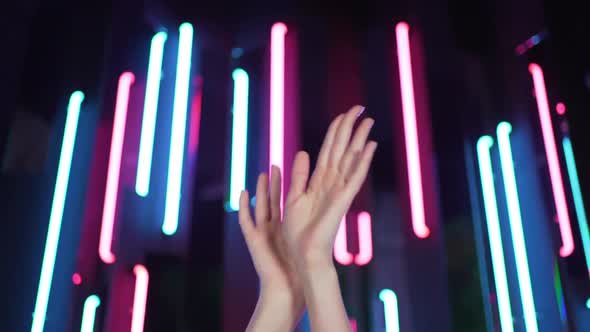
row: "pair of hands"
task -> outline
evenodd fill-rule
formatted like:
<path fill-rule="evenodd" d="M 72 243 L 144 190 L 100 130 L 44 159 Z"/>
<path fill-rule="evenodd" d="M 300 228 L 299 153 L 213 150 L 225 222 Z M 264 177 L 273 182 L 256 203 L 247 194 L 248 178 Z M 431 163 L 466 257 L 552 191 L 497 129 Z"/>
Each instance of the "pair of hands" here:
<path fill-rule="evenodd" d="M 302 312 L 306 302 L 309 302 L 304 282 L 310 280 L 312 272 L 333 268 L 332 252 L 334 241 L 340 222 L 365 180 L 377 145 L 375 141 L 366 141 L 375 120 L 366 117 L 353 133 L 353 126 L 365 108 L 356 106 L 335 118 L 330 125 L 321 148 L 315 169 L 310 178 L 310 164 L 309 155 L 301 150 L 295 157 L 292 169 L 291 185 L 286 197 L 283 215 L 281 211 L 281 171 L 277 166 L 272 167 L 270 180 L 264 173 L 259 176 L 256 189 L 255 222 L 251 217 L 248 192 L 242 192 L 240 199 L 239 222 L 261 284 L 261 297 L 278 298 L 292 310 Z M 256 325 L 251 321 L 251 326 Z"/>

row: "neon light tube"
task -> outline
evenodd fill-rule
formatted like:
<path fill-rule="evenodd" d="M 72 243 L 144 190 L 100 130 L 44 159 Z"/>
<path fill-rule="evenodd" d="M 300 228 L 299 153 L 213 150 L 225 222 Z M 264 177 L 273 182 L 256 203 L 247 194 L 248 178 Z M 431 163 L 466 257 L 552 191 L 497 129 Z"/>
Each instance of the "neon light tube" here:
<path fill-rule="evenodd" d="M 155 130 L 162 68 L 162 62 L 165 42 L 167 38 L 167 32 L 158 32 L 152 38 L 151 42 L 147 76 L 146 89 L 144 103 L 143 116 L 138 158 L 138 164 L 135 190 L 138 195 L 144 197 L 148 195 L 149 190 Z"/>
<path fill-rule="evenodd" d="M 119 181 L 127 115 L 130 91 L 131 87 L 135 80 L 134 74 L 130 72 L 124 72 L 119 78 L 112 134 L 108 168 L 107 174 L 105 195 L 102 218 L 100 235 L 98 252 L 101 259 L 105 264 L 111 264 L 115 262 L 115 256 L 112 251 L 112 243 L 117 205 L 119 186 Z"/>
<path fill-rule="evenodd" d="M 559 268 L 557 261 L 555 261 L 554 266 L 554 287 L 561 320 L 563 322 L 567 321 L 567 315 L 565 303 L 564 299 L 563 290 L 560 273 Z"/>
<path fill-rule="evenodd" d="M 133 270 L 135 275 L 136 279 L 133 304 L 132 315 L 131 327 L 130 332 L 143 332 L 144 328 L 147 297 L 149 281 L 149 274 L 145 266 L 137 264 L 139 265 L 135 265 Z"/>
<path fill-rule="evenodd" d="M 538 326 L 529 268 L 524 234 L 515 174 L 510 140 L 509 136 L 512 130 L 512 126 L 507 122 L 501 122 L 497 127 L 497 133 L 503 179 L 507 205 L 508 209 L 508 214 L 516 262 L 517 274 L 524 316 L 526 332 L 538 332 Z"/>
<path fill-rule="evenodd" d="M 80 91 L 76 91 L 71 95 L 69 100 L 63 138 L 57 172 L 56 181 L 50 215 L 47 235 L 42 262 L 38 288 L 33 316 L 31 332 L 42 332 L 46 318 L 47 310 L 55 264 L 60 233 L 62 224 L 71 166 L 76 136 L 81 105 L 84 99 L 84 94 Z"/>
<path fill-rule="evenodd" d="M 355 258 L 355 265 L 362 266 L 368 264 L 372 260 L 373 256 L 373 249 L 372 236 L 371 223 L 372 223 L 370 214 L 366 212 L 359 213 L 357 222 L 358 230 L 359 252 Z"/>
<path fill-rule="evenodd" d="M 80 332 L 94 332 L 96 312 L 101 303 L 100 298 L 96 295 L 91 295 L 85 300 L 84 304 L 82 316 L 81 327 Z"/>
<path fill-rule="evenodd" d="M 239 198 L 241 190 L 245 189 L 246 181 L 247 151 L 248 113 L 249 78 L 247 72 L 239 68 L 234 70 L 232 75 L 234 82 L 232 133 L 231 164 L 230 177 L 230 190 L 229 205 L 231 210 L 236 211 L 239 209 Z"/>
<path fill-rule="evenodd" d="M 398 302 L 396 294 L 392 290 L 388 289 L 384 289 L 380 291 L 379 296 L 380 300 L 384 303 L 385 329 L 386 332 L 400 332 L 399 319 L 398 306 Z"/>
<path fill-rule="evenodd" d="M 574 243 L 572 231 L 565 194 L 554 134 L 550 113 L 543 72 L 539 65 L 531 63 L 529 69 L 533 79 L 534 87 L 544 143 L 548 165 L 555 206 L 561 235 L 562 245 L 560 249 L 560 256 L 565 257 L 570 256 L 574 250 Z"/>
<path fill-rule="evenodd" d="M 180 204 L 182 175 L 185 141 L 185 137 L 189 89 L 193 36 L 193 26 L 189 23 L 182 23 L 179 28 L 179 42 L 173 112 L 171 138 L 168 171 L 164 221 L 162 227 L 162 232 L 166 235 L 171 236 L 177 232 Z"/>
<path fill-rule="evenodd" d="M 430 231 L 426 224 L 425 219 L 424 203 L 421 166 L 417 126 L 413 79 L 410 48 L 409 33 L 409 26 L 406 22 L 401 22 L 396 25 L 397 52 L 400 80 L 405 142 L 406 146 L 406 153 L 410 199 L 413 230 L 416 236 L 420 238 L 425 238 L 429 236 Z"/>
<path fill-rule="evenodd" d="M 490 153 L 490 149 L 493 144 L 493 139 L 488 135 L 480 137 L 477 143 L 477 151 L 480 177 L 481 181 L 489 243 L 496 291 L 501 329 L 502 332 L 513 332 L 514 330 L 512 319 L 512 313 L 504 253 L 498 211 Z"/>
<path fill-rule="evenodd" d="M 588 226 L 588 222 L 578 176 L 577 169 L 572 146 L 571 141 L 569 137 L 564 137 L 562 143 L 572 192 L 573 195 L 574 205 L 578 221 L 587 268 L 588 273 L 590 277 L 590 234 Z"/>
<path fill-rule="evenodd" d="M 272 165 L 276 165 L 284 172 L 284 101 L 285 57 L 285 36 L 287 32 L 287 26 L 283 23 L 274 23 L 271 29 L 271 67 L 270 90 L 270 107 L 269 160 L 269 171 Z M 285 186 L 281 185 L 281 208 L 283 203 L 282 199 Z"/>
<path fill-rule="evenodd" d="M 353 318 L 349 318 L 349 321 L 351 329 L 352 332 L 356 332 L 358 331 L 358 327 L 357 320 Z"/>
<path fill-rule="evenodd" d="M 350 265 L 354 259 L 352 254 L 348 251 L 347 246 L 346 216 L 346 214 L 342 219 L 339 226 L 335 239 L 334 247 L 333 252 L 334 250 L 334 257 L 336 261 L 342 265 Z"/>

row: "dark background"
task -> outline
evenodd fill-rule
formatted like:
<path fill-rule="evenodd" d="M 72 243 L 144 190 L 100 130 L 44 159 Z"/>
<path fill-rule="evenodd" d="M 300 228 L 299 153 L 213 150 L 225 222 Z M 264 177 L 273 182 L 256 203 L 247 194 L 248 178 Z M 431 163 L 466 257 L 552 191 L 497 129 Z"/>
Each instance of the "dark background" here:
<path fill-rule="evenodd" d="M 565 100 L 583 193 L 590 198 L 590 168 L 587 112 L 590 108 L 590 21 L 582 1 L 436 0 L 377 1 L 334 4 L 326 1 L 225 1 L 209 2 L 178 0 L 82 1 L 20 0 L 0 4 L 0 26 L 4 32 L 0 56 L 1 79 L 0 144 L 0 234 L 2 271 L 0 278 L 3 331 L 25 331 L 30 319 L 30 298 L 34 296 L 39 267 L 31 261 L 40 259 L 54 178 L 52 160 L 60 136 L 53 131 L 63 119 L 66 91 L 84 90 L 98 120 L 111 120 L 117 76 L 126 69 L 142 72 L 147 64 L 147 44 L 154 30 L 163 25 L 173 28 L 183 21 L 194 22 L 201 49 L 200 73 L 212 83 L 204 85 L 200 141 L 209 137 L 224 136 L 199 146 L 192 192 L 192 221 L 198 224 L 189 235 L 187 255 L 180 257 L 155 253 L 145 258 L 152 268 L 154 280 L 172 279 L 177 286 L 153 291 L 146 331 L 216 331 L 224 325 L 224 255 L 225 213 L 223 207 L 230 114 L 206 111 L 229 108 L 231 92 L 230 69 L 237 63 L 264 74 L 264 45 L 270 23 L 283 20 L 298 27 L 299 145 L 315 156 L 330 118 L 357 103 L 368 105 L 367 114 L 378 120 L 371 136 L 380 144 L 368 184 L 375 210 L 385 195 L 398 193 L 400 184 L 391 175 L 401 165 L 390 151 L 399 151 L 396 120 L 390 111 L 396 101 L 389 89 L 397 84 L 390 74 L 394 69 L 388 58 L 393 40 L 387 29 L 401 19 L 410 21 L 421 33 L 431 126 L 440 222 L 443 235 L 438 246 L 447 271 L 441 283 L 448 285 L 448 298 L 439 298 L 449 304 L 437 314 L 452 327 L 448 331 L 483 331 L 486 325 L 477 265 L 464 152 L 465 142 L 493 130 L 497 122 L 520 114 L 532 92 L 526 65 L 530 60 L 542 63 L 553 100 Z M 516 48 L 537 33 L 542 38 L 540 43 L 518 56 Z M 341 270 L 342 279 L 361 280 L 372 272 Z M 166 312 L 183 312 L 182 323 L 173 323 Z M 79 169 L 88 168 L 92 156 L 89 150 L 79 163 Z M 93 142 L 94 119 L 87 119 L 88 141 Z M 234 47 L 242 48 L 244 55 L 238 62 L 230 56 Z M 363 321 L 359 330 L 369 330 L 370 322 Z M 252 298 L 245 298 L 243 306 L 252 306 Z M 86 181 L 82 170 L 79 181 Z"/>

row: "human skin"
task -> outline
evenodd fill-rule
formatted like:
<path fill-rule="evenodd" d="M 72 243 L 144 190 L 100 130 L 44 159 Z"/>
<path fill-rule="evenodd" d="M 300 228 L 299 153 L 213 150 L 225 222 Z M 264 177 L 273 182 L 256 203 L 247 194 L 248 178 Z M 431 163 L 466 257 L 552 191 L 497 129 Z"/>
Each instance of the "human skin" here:
<path fill-rule="evenodd" d="M 256 308 L 246 331 L 293 331 L 306 305 L 310 319 L 312 331 L 351 331 L 343 301 L 336 271 L 332 257 L 333 245 L 340 221 L 364 183 L 377 146 L 376 142 L 366 140 L 375 121 L 370 118 L 363 119 L 357 129 L 353 130 L 355 123 L 365 108 L 356 105 L 349 111 L 338 116 L 331 123 L 322 144 L 315 168 L 310 178 L 310 166 L 309 155 L 303 151 L 297 152 L 292 167 L 291 186 L 288 191 L 281 220 L 280 200 L 281 186 L 281 171 L 274 165 L 271 170 L 270 190 L 268 176 L 264 173 L 259 176 L 256 193 L 255 223 L 250 213 L 248 192 L 243 191 L 240 200 L 239 221 L 261 284 L 261 291 Z"/>

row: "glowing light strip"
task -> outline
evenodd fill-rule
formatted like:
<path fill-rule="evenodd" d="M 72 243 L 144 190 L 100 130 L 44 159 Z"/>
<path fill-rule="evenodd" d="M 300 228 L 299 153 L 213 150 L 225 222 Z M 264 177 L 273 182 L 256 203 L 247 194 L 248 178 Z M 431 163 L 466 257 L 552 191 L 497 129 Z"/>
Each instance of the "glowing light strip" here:
<path fill-rule="evenodd" d="M 426 224 L 425 217 L 421 164 L 418 138 L 412 68 L 411 59 L 409 35 L 409 25 L 404 22 L 399 22 L 395 28 L 396 32 L 398 63 L 399 68 L 401 92 L 403 115 L 404 131 L 406 151 L 408 176 L 413 230 L 416 236 L 420 238 L 425 238 L 430 235 L 430 231 Z"/>
<path fill-rule="evenodd" d="M 516 261 L 517 274 L 520 292 L 524 315 L 525 324 L 527 332 L 538 332 L 538 327 L 534 300 L 532 288 L 522 221 L 515 175 L 513 159 L 511 148 L 510 137 L 512 126 L 506 122 L 501 122 L 497 127 L 497 132 L 505 194 L 508 208 L 508 213 L 511 230 L 512 240 Z"/>
<path fill-rule="evenodd" d="M 587 268 L 588 273 L 590 277 L 590 234 L 588 226 L 588 222 L 578 176 L 575 158 L 570 138 L 568 137 L 563 137 L 562 143 L 572 192 L 573 196 L 574 204 L 578 221 Z"/>
<path fill-rule="evenodd" d="M 384 289 L 380 291 L 379 296 L 380 300 L 384 303 L 385 331 L 388 332 L 399 332 L 400 330 L 399 320 L 398 305 L 398 300 L 396 294 L 392 290 L 388 289 Z"/>
<path fill-rule="evenodd" d="M 539 65 L 533 63 L 528 66 L 533 79 L 536 98 L 537 103 L 548 165 L 554 200 L 561 235 L 562 245 L 560 249 L 560 257 L 566 257 L 571 255 L 574 250 L 574 243 L 572 231 L 565 194 L 554 134 L 550 113 L 543 72 Z"/>
<path fill-rule="evenodd" d="M 269 158 L 269 171 L 272 165 L 276 165 L 284 172 L 284 96 L 285 62 L 285 36 L 287 32 L 287 26 L 283 23 L 279 22 L 274 24 L 271 29 L 271 67 L 270 90 L 270 115 Z M 281 207 L 282 205 L 283 190 L 284 186 L 281 186 Z"/>
<path fill-rule="evenodd" d="M 352 254 L 348 251 L 347 246 L 346 216 L 346 214 L 342 219 L 339 226 L 335 239 L 333 253 L 334 251 L 334 257 L 336 261 L 342 265 L 349 265 L 353 262 L 354 258 Z"/>
<path fill-rule="evenodd" d="M 559 268 L 557 261 L 555 261 L 554 266 L 554 287 L 561 320 L 564 322 L 567 320 L 567 316 L 565 303 L 564 299 L 563 290 L 560 273 Z"/>
<path fill-rule="evenodd" d="M 480 137 L 477 143 L 477 150 L 478 160 L 482 189 L 490 249 L 498 307 L 501 329 L 502 332 L 513 332 L 512 313 L 506 270 L 498 211 L 490 153 L 490 149 L 493 144 L 493 139 L 488 135 Z"/>
<path fill-rule="evenodd" d="M 112 243 L 117 205 L 120 173 L 126 122 L 130 91 L 131 87 L 135 80 L 134 74 L 130 72 L 124 72 L 119 79 L 112 133 L 108 169 L 107 174 L 105 195 L 102 218 L 98 252 L 101 259 L 105 264 L 110 264 L 114 263 L 116 258 L 112 251 Z"/>
<path fill-rule="evenodd" d="M 136 279 L 133 304 L 132 315 L 131 327 L 130 332 L 143 332 L 144 328 L 145 317 L 149 279 L 149 274 L 145 266 L 137 264 L 139 265 L 135 265 L 133 270 L 135 275 Z"/>
<path fill-rule="evenodd" d="M 239 198 L 241 190 L 245 189 L 246 181 L 247 152 L 248 114 L 249 80 L 247 72 L 239 68 L 234 70 L 232 75 L 234 82 L 232 133 L 231 168 L 230 169 L 230 184 L 229 205 L 231 210 L 236 211 L 239 207 Z"/>
<path fill-rule="evenodd" d="M 359 213 L 357 222 L 358 230 L 359 252 L 355 258 L 355 265 L 362 266 L 368 264 L 372 260 L 373 256 L 373 248 L 372 237 L 371 222 L 372 224 L 370 213 L 362 211 L 364 212 Z"/>
<path fill-rule="evenodd" d="M 84 99 L 84 94 L 80 91 L 76 91 L 70 97 L 67 109 L 67 113 L 63 138 L 58 166 L 56 181 L 50 215 L 47 235 L 41 268 L 39 283 L 33 317 L 31 332 L 42 332 L 44 328 L 56 258 L 59 239 L 62 223 L 66 197 L 75 142 L 81 105 Z"/>
<path fill-rule="evenodd" d="M 178 226 L 178 222 L 180 206 L 182 174 L 185 142 L 185 137 L 189 89 L 193 36 L 193 26 L 189 23 L 182 23 L 179 28 L 179 42 L 173 112 L 171 138 L 168 171 L 164 221 L 162 227 L 162 232 L 166 235 L 170 236 L 176 233 Z"/>
<path fill-rule="evenodd" d="M 155 128 L 162 68 L 162 62 L 165 42 L 167 38 L 167 32 L 158 32 L 152 37 L 150 49 L 144 106 L 138 158 L 138 165 L 136 177 L 136 185 L 135 190 L 138 195 L 144 197 L 148 195 L 149 191 L 152 161 Z"/>
<path fill-rule="evenodd" d="M 96 295 L 91 295 L 85 300 L 84 304 L 82 316 L 81 327 L 80 332 L 94 332 L 96 313 L 97 309 L 101 303 L 100 298 Z"/>

